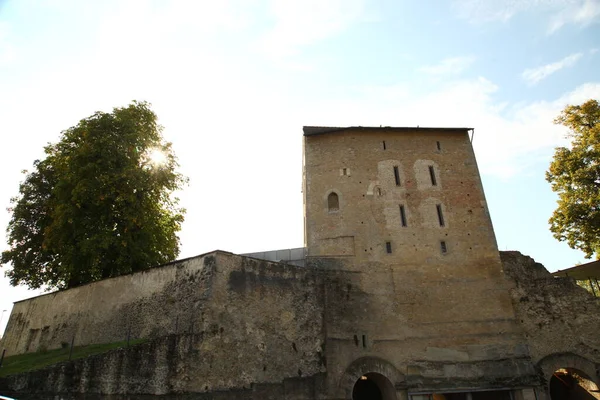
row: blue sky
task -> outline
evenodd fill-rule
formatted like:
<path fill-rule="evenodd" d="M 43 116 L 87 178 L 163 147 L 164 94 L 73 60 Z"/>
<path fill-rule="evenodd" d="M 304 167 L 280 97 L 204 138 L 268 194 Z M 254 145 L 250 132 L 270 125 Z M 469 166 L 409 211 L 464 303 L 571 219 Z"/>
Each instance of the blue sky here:
<path fill-rule="evenodd" d="M 474 145 L 500 249 L 521 250 L 554 271 L 585 261 L 582 254 L 553 239 L 546 224 L 557 201 L 543 177 L 556 146 L 565 145 L 565 130 L 551 123 L 562 107 L 600 97 L 600 0 L 434 0 L 430 1 L 302 0 L 140 1 L 0 0 L 0 167 L 0 205 L 8 207 L 10 197 L 17 194 L 22 169 L 29 169 L 47 142 L 57 141 L 60 131 L 98 110 L 108 111 L 136 99 L 151 101 L 191 183 L 180 195 L 188 212 L 181 236 L 183 258 L 216 249 L 243 252 L 302 246 L 301 139 L 302 125 L 474 126 Z M 12 302 L 38 293 L 11 287 L 3 276 L 0 280 L 0 311 L 10 308 Z M 7 226 L 9 213 L 0 213 L 0 226 Z"/>

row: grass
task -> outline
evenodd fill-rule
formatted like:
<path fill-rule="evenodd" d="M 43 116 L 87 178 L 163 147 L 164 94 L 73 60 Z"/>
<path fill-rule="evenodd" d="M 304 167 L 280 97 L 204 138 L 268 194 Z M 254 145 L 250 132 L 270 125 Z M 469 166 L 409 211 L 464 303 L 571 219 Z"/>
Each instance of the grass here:
<path fill-rule="evenodd" d="M 0 368 L 0 377 L 11 375 L 34 370 L 69 360 L 70 349 L 68 347 L 59 349 L 35 352 L 11 356 L 4 359 Z M 125 341 L 111 343 L 99 344 L 76 347 L 73 348 L 71 360 L 84 358 L 92 355 L 99 354 L 121 347 L 127 347 L 127 342 Z M 146 339 L 131 339 L 130 346 L 148 341 Z"/>

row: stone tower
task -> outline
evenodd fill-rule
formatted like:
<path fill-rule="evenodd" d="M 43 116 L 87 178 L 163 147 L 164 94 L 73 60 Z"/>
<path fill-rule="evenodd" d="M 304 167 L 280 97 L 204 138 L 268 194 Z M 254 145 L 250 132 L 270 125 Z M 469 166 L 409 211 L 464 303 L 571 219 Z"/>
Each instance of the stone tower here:
<path fill-rule="evenodd" d="M 359 374 L 373 380 L 382 392 L 387 390 L 382 377 L 399 376 L 396 381 L 414 381 L 431 391 L 458 384 L 473 391 L 489 386 L 488 379 L 508 387 L 514 385 L 515 371 L 521 383 L 528 382 L 533 373 L 521 329 L 516 320 L 501 262 L 469 134 L 470 128 L 332 127 L 304 127 L 304 181 L 305 237 L 309 265 L 331 271 L 326 293 L 326 347 L 330 382 L 343 382 L 328 390 L 347 397 L 366 398 L 350 393 L 359 386 Z M 356 364 L 363 366 L 361 372 L 353 372 Z M 503 391 L 498 398 L 509 396 Z M 374 375 L 368 371 L 381 371 Z"/>
<path fill-rule="evenodd" d="M 469 138 L 469 128 L 378 128 L 358 127 L 342 128 L 304 127 L 304 166 L 305 242 L 309 256 L 328 257 L 349 257 L 357 261 L 374 261 L 395 265 L 452 264 L 470 262 L 499 264 L 498 251 L 473 150 Z"/>

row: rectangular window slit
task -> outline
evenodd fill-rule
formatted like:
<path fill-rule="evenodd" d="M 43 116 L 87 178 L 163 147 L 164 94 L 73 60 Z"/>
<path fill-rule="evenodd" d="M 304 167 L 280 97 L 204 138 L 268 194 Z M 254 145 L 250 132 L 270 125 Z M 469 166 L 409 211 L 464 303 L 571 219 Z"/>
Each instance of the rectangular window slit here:
<path fill-rule="evenodd" d="M 407 225 L 405 209 L 404 205 L 400 205 L 399 207 L 400 209 L 401 225 L 404 227 L 408 226 Z"/>
<path fill-rule="evenodd" d="M 438 216 L 439 224 L 442 228 L 443 227 L 445 226 L 443 213 L 442 211 L 442 207 L 439 203 L 436 207 Z"/>
<path fill-rule="evenodd" d="M 434 186 L 438 185 L 437 184 L 434 167 L 433 166 L 429 166 L 429 171 L 431 180 L 431 184 Z"/>
<path fill-rule="evenodd" d="M 347 175 L 347 168 L 343 168 L 343 175 Z"/>
<path fill-rule="evenodd" d="M 440 151 L 441 151 L 441 145 L 440 141 L 438 141 L 436 142 L 437 150 Z"/>
<path fill-rule="evenodd" d="M 441 241 L 440 244 L 441 251 L 443 254 L 447 253 L 447 248 L 446 243 L 445 241 Z"/>
<path fill-rule="evenodd" d="M 386 242 L 386 250 L 388 254 L 392 253 L 392 251 L 391 242 Z"/>
<path fill-rule="evenodd" d="M 364 348 L 368 347 L 366 345 L 366 335 L 362 335 L 362 342 L 363 348 Z"/>
<path fill-rule="evenodd" d="M 386 150 L 386 142 L 384 141 L 382 142 L 383 148 L 383 150 Z"/>
<path fill-rule="evenodd" d="M 398 166 L 394 166 L 393 168 L 395 179 L 396 186 L 400 186 L 401 184 L 399 173 L 399 170 Z"/>

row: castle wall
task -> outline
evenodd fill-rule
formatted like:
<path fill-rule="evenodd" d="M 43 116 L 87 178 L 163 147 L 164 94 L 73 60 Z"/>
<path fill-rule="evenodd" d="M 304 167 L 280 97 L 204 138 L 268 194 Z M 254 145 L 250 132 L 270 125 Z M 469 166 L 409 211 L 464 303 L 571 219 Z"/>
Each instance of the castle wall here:
<path fill-rule="evenodd" d="M 511 295 L 519 324 L 523 327 L 533 362 L 543 370 L 544 377 L 547 381 L 558 368 L 573 368 L 581 371 L 600 384 L 600 334 L 600 299 L 580 287 L 572 279 L 554 277 L 540 264 L 518 252 L 500 252 L 506 275 L 515 283 L 511 290 Z"/>
<path fill-rule="evenodd" d="M 518 318 L 484 318 L 485 299 L 455 308 L 451 300 L 442 303 L 442 297 L 460 296 L 460 289 L 476 288 L 493 296 L 492 289 L 475 280 L 445 282 L 414 271 L 402 272 L 397 268 L 369 262 L 361 272 L 345 268 L 342 260 L 311 258 L 306 269 L 217 252 L 199 258 L 212 272 L 208 303 L 202 307 L 193 331 L 157 338 L 148 343 L 6 379 L 0 386 L 0 390 L 18 390 L 30 393 L 51 392 L 158 394 L 179 393 L 206 393 L 215 398 L 280 399 L 348 399 L 353 385 L 361 375 L 374 372 L 382 373 L 398 391 L 398 399 L 406 398 L 406 393 L 503 388 L 537 388 L 537 398 L 544 399 L 545 382 L 557 368 L 571 368 L 583 372 L 597 382 L 600 344 L 595 334 L 600 326 L 598 300 L 569 280 L 553 278 L 542 266 L 516 252 L 501 252 L 507 284 L 495 290 L 509 292 Z"/>
<path fill-rule="evenodd" d="M 312 135 L 305 130 L 305 223 L 309 265 L 330 271 L 326 287 L 326 319 L 329 393 L 344 393 L 343 382 L 349 365 L 359 358 L 386 360 L 404 378 L 404 383 L 416 389 L 429 390 L 524 385 L 536 385 L 537 379 L 523 335 L 523 328 L 517 323 L 509 291 L 512 283 L 505 279 L 472 147 L 466 129 L 439 129 L 349 128 L 331 133 Z"/>
<path fill-rule="evenodd" d="M 141 346 L 10 378 L 8 387 L 25 391 L 157 394 L 180 393 L 209 393 L 215 398 L 350 399 L 357 380 L 373 380 L 387 399 L 406 399 L 414 393 L 474 392 L 493 389 L 512 390 L 517 399 L 544 398 L 544 381 L 559 367 L 574 368 L 597 380 L 600 357 L 598 301 L 569 280 L 552 278 L 542 266 L 517 253 L 498 251 L 467 129 L 349 128 L 332 133 L 305 136 L 304 183 L 306 258 L 298 267 L 218 251 L 132 275 L 115 278 L 17 303 L 13 309 L 3 344 L 13 354 L 58 347 L 74 338 L 77 345 L 125 340 L 128 335 L 155 339 Z"/>
<path fill-rule="evenodd" d="M 321 376 L 285 378 L 274 382 L 250 383 L 238 387 L 220 388 L 211 386 L 208 379 L 190 373 L 190 368 L 204 361 L 205 354 L 196 349 L 211 335 L 197 334 L 171 335 L 155 339 L 150 342 L 56 365 L 0 379 L 0 391 L 6 395 L 11 393 L 19 399 L 52 400 L 59 398 L 64 399 L 107 399 L 140 400 L 147 399 L 182 400 L 186 399 L 227 400 L 239 399 L 254 400 L 277 400 L 281 399 L 300 400 L 316 399 L 315 395 L 320 389 Z M 206 384 L 197 391 L 187 391 L 182 386 L 182 382 L 192 383 L 202 379 Z M 233 374 L 239 371 L 233 370 L 228 373 Z"/>
<path fill-rule="evenodd" d="M 364 272 L 349 271 L 342 267 L 336 271 L 331 259 L 313 259 L 312 263 L 319 263 L 322 268 L 330 268 L 324 287 L 326 292 L 327 368 L 328 393 L 341 398 L 361 375 L 348 379 L 347 374 L 350 365 L 358 359 L 378 359 L 387 361 L 401 377 L 395 384 L 408 387 L 412 391 L 429 391 L 456 390 L 460 388 L 529 387 L 539 385 L 539 378 L 530 358 L 522 329 L 515 321 L 508 291 L 509 285 L 501 280 L 483 276 L 445 278 L 427 273 L 427 268 L 408 270 L 395 265 L 387 266 L 375 263 L 362 263 Z"/>
<path fill-rule="evenodd" d="M 168 352 L 186 352 L 178 355 L 182 361 L 175 368 L 176 375 L 168 386 L 168 390 L 180 392 L 200 392 L 248 387 L 255 383 L 280 383 L 285 379 L 306 377 L 324 372 L 323 294 L 319 278 L 312 270 L 243 257 L 223 252 L 209 254 L 128 276 L 124 276 L 49 295 L 42 296 L 17 303 L 7 329 L 5 345 L 11 354 L 38 350 L 43 343 L 49 348 L 60 347 L 61 341 L 69 340 L 73 331 L 76 335 L 76 345 L 121 341 L 130 325 L 132 337 L 151 337 L 164 336 L 177 330 L 194 338 L 183 350 L 162 347 L 163 357 L 178 357 Z M 47 326 L 46 341 L 19 340 L 19 335 L 27 336 Z M 148 387 L 150 393 L 163 393 L 163 388 Z"/>
<path fill-rule="evenodd" d="M 168 334 L 189 329 L 209 296 L 214 265 L 214 255 L 206 255 L 180 261 L 134 274 L 108 279 L 63 291 L 59 291 L 15 303 L 6 329 L 3 345 L 7 350 L 7 355 L 57 348 L 64 344 L 69 345 L 73 339 L 76 346 L 97 343 L 107 343 L 125 340 L 129 334 L 134 339 Z"/>

